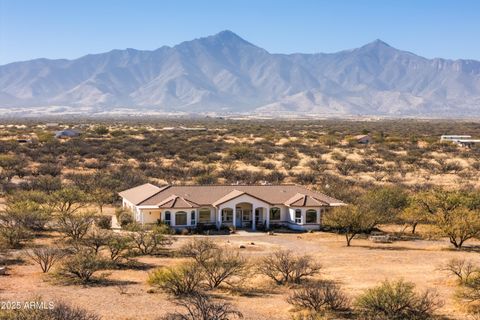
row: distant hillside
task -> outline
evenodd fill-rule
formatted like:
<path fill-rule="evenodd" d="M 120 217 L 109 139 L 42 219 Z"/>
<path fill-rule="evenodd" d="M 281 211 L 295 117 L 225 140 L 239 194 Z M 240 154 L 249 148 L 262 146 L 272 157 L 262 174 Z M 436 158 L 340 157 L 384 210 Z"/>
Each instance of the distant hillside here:
<path fill-rule="evenodd" d="M 471 60 L 426 59 L 409 52 L 398 50 L 379 40 L 357 49 L 330 54 L 272 54 L 246 41 L 230 31 L 224 31 L 215 35 L 181 43 L 173 47 L 165 46 L 153 51 L 115 50 L 106 53 L 89 55 L 73 60 L 57 60 L 39 59 L 0 66 L 0 109 L 4 114 L 17 111 L 22 107 L 35 111 L 57 113 L 79 110 L 84 113 L 135 111 L 141 112 L 202 113 L 222 114 L 235 113 L 264 114 L 273 116 L 285 114 L 334 116 L 341 115 L 418 116 L 453 117 L 480 116 L 480 62 Z"/>

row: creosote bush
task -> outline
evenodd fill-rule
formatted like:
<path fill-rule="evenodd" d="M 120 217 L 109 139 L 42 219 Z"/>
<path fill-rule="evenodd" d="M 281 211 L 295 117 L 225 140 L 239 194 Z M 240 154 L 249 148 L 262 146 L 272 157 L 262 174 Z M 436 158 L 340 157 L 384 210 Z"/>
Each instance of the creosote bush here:
<path fill-rule="evenodd" d="M 230 320 L 243 318 L 243 314 L 240 312 L 234 309 L 230 303 L 224 301 L 216 302 L 209 296 L 203 293 L 196 292 L 175 301 L 176 305 L 184 308 L 185 312 L 177 312 L 168 314 L 164 317 L 160 318 L 160 320 Z"/>
<path fill-rule="evenodd" d="M 60 248 L 54 247 L 41 247 L 39 248 L 35 248 L 25 251 L 25 254 L 33 261 L 39 265 L 43 273 L 47 273 L 50 269 L 66 255 L 66 251 Z"/>
<path fill-rule="evenodd" d="M 159 268 L 149 274 L 148 283 L 153 286 L 159 287 L 169 294 L 176 296 L 181 296 L 190 295 L 201 289 L 201 283 L 204 278 L 202 272 L 196 268 L 195 264 L 190 263 L 179 266 Z"/>
<path fill-rule="evenodd" d="M 250 268 L 245 258 L 244 258 L 237 252 L 220 247 L 211 240 L 207 239 L 200 239 L 192 241 L 181 248 L 179 253 L 193 258 L 198 271 L 203 273 L 203 274 L 208 286 L 213 289 L 218 287 L 223 283 L 230 283 L 235 277 L 238 281 L 248 274 Z"/>
<path fill-rule="evenodd" d="M 85 284 L 91 282 L 95 273 L 101 270 L 105 267 L 105 262 L 96 255 L 91 251 L 87 250 L 83 250 L 76 253 L 76 254 L 66 257 L 58 273 L 62 277 L 66 279 L 72 279 L 80 282 Z"/>
<path fill-rule="evenodd" d="M 435 311 L 442 306 L 442 302 L 438 299 L 437 294 L 432 291 L 426 291 L 422 293 L 416 293 L 414 290 L 416 286 L 412 283 L 400 280 L 398 281 L 384 281 L 381 285 L 367 290 L 357 298 L 356 304 L 359 312 L 365 319 L 374 320 L 403 320 L 407 319 L 424 320 L 433 319 Z"/>
<path fill-rule="evenodd" d="M 288 283 L 298 283 L 305 278 L 316 275 L 320 272 L 321 265 L 315 262 L 312 257 L 305 255 L 302 256 L 294 254 L 292 250 L 277 250 L 262 259 L 258 268 L 259 273 L 265 275 L 276 282 L 276 284 L 282 285 Z"/>
<path fill-rule="evenodd" d="M 303 309 L 318 313 L 322 313 L 325 311 L 343 311 L 349 309 L 349 298 L 343 293 L 338 285 L 330 282 L 323 281 L 321 282 L 316 282 L 308 284 L 298 289 L 295 289 L 291 295 L 287 298 L 287 302 L 291 304 L 299 309 Z"/>

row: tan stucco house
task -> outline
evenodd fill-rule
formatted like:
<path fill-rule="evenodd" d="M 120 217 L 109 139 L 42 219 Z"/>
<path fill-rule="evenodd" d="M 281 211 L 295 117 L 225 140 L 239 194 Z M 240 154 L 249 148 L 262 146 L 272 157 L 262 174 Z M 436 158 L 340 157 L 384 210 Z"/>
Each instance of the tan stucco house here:
<path fill-rule="evenodd" d="M 230 226 L 255 230 L 260 227 L 269 228 L 273 225 L 284 225 L 296 230 L 311 230 L 320 228 L 323 214 L 327 209 L 345 204 L 341 201 L 298 185 L 177 185 L 157 186 L 147 183 L 118 193 L 122 198 L 122 206 L 131 211 L 136 221 L 143 224 L 162 222 L 176 228 L 196 227 L 200 224 L 222 226 Z"/>

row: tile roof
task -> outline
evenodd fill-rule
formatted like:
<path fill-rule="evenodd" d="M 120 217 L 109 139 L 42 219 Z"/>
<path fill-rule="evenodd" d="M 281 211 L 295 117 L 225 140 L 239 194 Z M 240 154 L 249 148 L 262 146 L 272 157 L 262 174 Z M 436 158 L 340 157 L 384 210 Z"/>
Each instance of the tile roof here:
<path fill-rule="evenodd" d="M 180 201 L 185 201 L 199 206 L 206 205 L 210 206 L 226 202 L 243 194 L 247 194 L 251 196 L 273 205 L 277 204 L 279 205 L 284 204 L 296 196 L 295 201 L 299 201 L 301 197 L 297 195 L 306 196 L 304 203 L 308 205 L 319 203 L 316 205 L 342 205 L 343 202 L 315 191 L 310 190 L 304 187 L 296 185 L 174 185 L 170 186 L 156 187 L 150 184 L 147 184 L 121 192 L 120 195 L 135 204 L 145 206 L 157 206 L 161 203 L 166 203 L 167 199 L 171 200 L 172 196 L 184 199 Z"/>
<path fill-rule="evenodd" d="M 132 203 L 136 205 L 161 191 L 161 190 L 166 187 L 160 188 L 158 187 L 149 183 L 148 183 L 120 192 L 119 194 L 121 197 L 126 199 Z"/>
<path fill-rule="evenodd" d="M 180 197 L 176 195 L 172 195 L 170 196 L 159 203 L 156 205 L 160 208 L 196 208 L 200 206 L 196 203 L 182 197 Z"/>
<path fill-rule="evenodd" d="M 316 198 L 312 196 L 298 193 L 284 203 L 288 206 L 297 207 L 315 207 L 328 205 L 329 204 Z"/>

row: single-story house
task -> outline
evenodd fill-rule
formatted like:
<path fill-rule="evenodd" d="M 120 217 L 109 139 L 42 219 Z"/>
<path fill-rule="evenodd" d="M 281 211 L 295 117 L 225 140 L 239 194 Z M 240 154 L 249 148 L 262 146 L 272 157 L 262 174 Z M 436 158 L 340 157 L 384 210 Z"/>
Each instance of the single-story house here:
<path fill-rule="evenodd" d="M 468 148 L 472 148 L 475 144 L 479 144 L 480 143 L 480 139 L 474 139 L 469 135 L 442 135 L 440 139 L 441 142 L 446 142 L 444 141 L 452 142 L 460 146 Z"/>
<path fill-rule="evenodd" d="M 69 129 L 64 129 L 66 130 L 56 131 L 55 133 L 55 137 L 59 139 L 74 137 L 79 136 L 80 133 L 78 131 Z"/>
<path fill-rule="evenodd" d="M 122 198 L 122 206 L 132 212 L 134 220 L 142 224 L 157 223 L 165 223 L 177 229 L 195 227 L 200 224 L 207 225 L 214 225 L 218 228 L 225 226 L 255 230 L 260 227 L 269 228 L 273 225 L 283 225 L 295 230 L 312 230 L 320 228 L 322 221 L 322 215 L 331 208 L 344 205 L 343 202 L 323 194 L 298 185 L 175 185 L 157 186 L 148 183 L 118 193 Z"/>
<path fill-rule="evenodd" d="M 368 135 L 357 135 L 353 137 L 355 138 L 354 139 L 357 143 L 362 144 L 369 144 L 371 141 L 371 137 Z"/>

